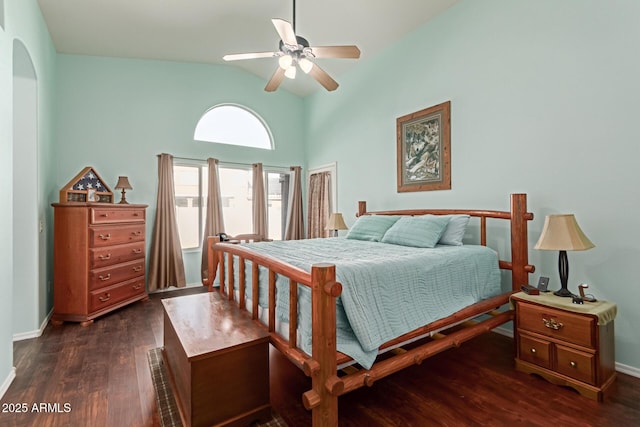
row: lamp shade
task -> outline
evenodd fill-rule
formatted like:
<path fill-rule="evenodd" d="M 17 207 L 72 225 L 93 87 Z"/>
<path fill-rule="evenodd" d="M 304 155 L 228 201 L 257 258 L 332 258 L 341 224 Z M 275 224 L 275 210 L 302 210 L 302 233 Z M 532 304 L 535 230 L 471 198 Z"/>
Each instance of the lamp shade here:
<path fill-rule="evenodd" d="M 539 239 L 534 248 L 540 250 L 544 250 L 577 251 L 591 249 L 595 246 L 584 233 L 579 226 L 573 214 L 555 214 L 546 216 L 542 232 Z"/>
<path fill-rule="evenodd" d="M 331 213 L 327 225 L 325 229 L 328 230 L 346 230 L 347 228 L 342 215 L 341 213 Z"/>
<path fill-rule="evenodd" d="M 119 176 L 117 184 L 115 187 L 115 189 L 132 189 L 132 187 L 129 182 L 128 179 L 128 177 L 124 176 Z"/>

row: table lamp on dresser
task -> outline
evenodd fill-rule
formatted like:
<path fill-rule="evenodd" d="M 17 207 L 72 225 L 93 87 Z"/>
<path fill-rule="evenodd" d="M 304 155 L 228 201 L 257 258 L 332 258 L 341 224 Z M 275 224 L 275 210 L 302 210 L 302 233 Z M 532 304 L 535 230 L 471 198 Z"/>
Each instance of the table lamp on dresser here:
<path fill-rule="evenodd" d="M 555 214 L 546 216 L 542 232 L 539 239 L 534 248 L 540 250 L 559 250 L 559 261 L 558 265 L 561 284 L 561 289 L 554 292 L 555 295 L 563 297 L 572 297 L 573 295 L 567 288 L 569 269 L 568 259 L 566 251 L 578 251 L 591 249 L 595 246 L 587 237 L 580 228 L 573 214 Z"/>

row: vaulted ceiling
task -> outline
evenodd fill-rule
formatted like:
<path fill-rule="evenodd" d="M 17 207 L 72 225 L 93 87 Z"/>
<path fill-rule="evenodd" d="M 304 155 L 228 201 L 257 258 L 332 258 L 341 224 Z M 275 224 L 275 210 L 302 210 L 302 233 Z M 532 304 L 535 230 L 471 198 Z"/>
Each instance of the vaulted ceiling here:
<path fill-rule="evenodd" d="M 272 17 L 293 21 L 293 0 L 38 0 L 41 9 L 57 51 L 61 53 L 221 64 L 223 55 L 231 53 L 278 51 L 279 38 L 271 22 Z M 296 33 L 306 38 L 312 46 L 356 44 L 362 52 L 360 60 L 346 59 L 316 59 L 317 63 L 340 83 L 340 75 L 357 66 L 360 61 L 365 61 L 454 4 L 456 0 L 297 0 L 296 5 Z M 277 58 L 264 58 L 233 62 L 225 64 L 241 68 L 268 81 L 277 66 Z M 280 87 L 302 96 L 324 89 L 309 76 L 300 73 L 295 80 L 286 79 Z"/>

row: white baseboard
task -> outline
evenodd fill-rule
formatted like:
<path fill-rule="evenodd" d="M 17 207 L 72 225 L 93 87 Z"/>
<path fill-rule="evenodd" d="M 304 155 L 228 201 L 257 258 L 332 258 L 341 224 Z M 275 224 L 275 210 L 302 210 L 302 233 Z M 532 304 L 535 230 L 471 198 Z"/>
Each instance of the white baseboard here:
<path fill-rule="evenodd" d="M 622 373 L 639 378 L 640 378 L 640 368 L 638 368 L 616 362 L 615 365 L 615 371 Z M 502 327 L 498 327 L 491 330 L 494 332 L 508 337 L 513 338 L 513 331 L 509 329 Z"/>
<path fill-rule="evenodd" d="M 0 387 L 0 399 L 4 397 L 4 395 L 15 378 L 16 376 L 16 368 L 12 366 L 11 372 L 10 370 L 9 374 Z"/>
<path fill-rule="evenodd" d="M 53 310 L 51 310 L 40 325 L 39 329 L 32 331 L 17 333 L 13 335 L 13 340 L 14 342 L 23 340 L 27 339 L 36 338 L 42 335 L 52 315 Z"/>

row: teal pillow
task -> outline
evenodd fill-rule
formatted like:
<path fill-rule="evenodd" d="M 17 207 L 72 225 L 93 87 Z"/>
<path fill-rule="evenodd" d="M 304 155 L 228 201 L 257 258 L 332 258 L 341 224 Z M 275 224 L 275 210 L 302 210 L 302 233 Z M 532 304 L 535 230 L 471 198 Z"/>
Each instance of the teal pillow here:
<path fill-rule="evenodd" d="M 466 229 L 470 219 L 470 216 L 465 214 L 458 214 L 454 215 L 443 215 L 449 218 L 448 224 L 439 240 L 438 244 L 459 246 L 463 245 L 463 238 L 466 232 Z"/>
<path fill-rule="evenodd" d="M 435 247 L 444 231 L 449 221 L 448 217 L 433 215 L 424 215 L 422 216 L 410 216 L 402 217 L 397 221 L 393 225 L 384 235 L 381 242 L 414 247 L 431 248 Z"/>
<path fill-rule="evenodd" d="M 345 238 L 350 239 L 379 242 L 382 238 L 387 230 L 401 217 L 397 216 L 376 215 L 363 215 L 358 218 L 347 234 Z"/>

